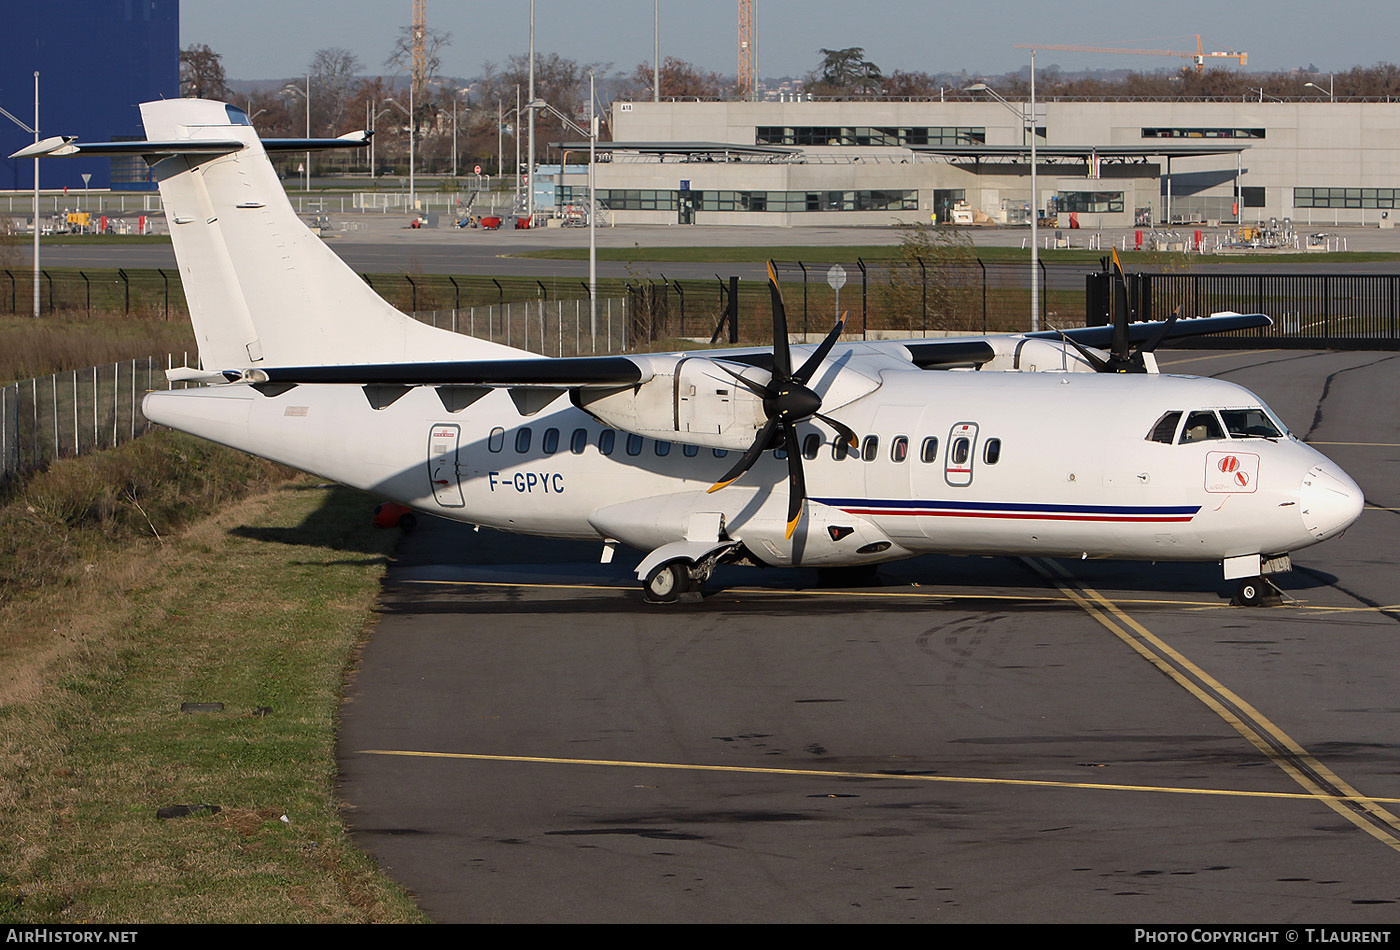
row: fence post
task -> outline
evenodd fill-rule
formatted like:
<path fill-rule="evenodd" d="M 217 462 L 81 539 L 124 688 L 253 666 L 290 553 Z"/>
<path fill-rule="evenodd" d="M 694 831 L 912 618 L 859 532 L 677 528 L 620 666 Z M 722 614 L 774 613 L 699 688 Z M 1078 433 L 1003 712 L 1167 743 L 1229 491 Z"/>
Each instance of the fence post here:
<path fill-rule="evenodd" d="M 987 335 L 987 277 L 985 264 L 980 257 L 975 258 L 979 265 L 981 273 L 982 321 L 982 331 L 983 335 Z"/>
<path fill-rule="evenodd" d="M 861 299 L 862 321 L 862 339 L 868 339 L 867 281 L 867 272 L 865 264 L 859 256 L 857 259 L 857 266 L 861 273 Z"/>

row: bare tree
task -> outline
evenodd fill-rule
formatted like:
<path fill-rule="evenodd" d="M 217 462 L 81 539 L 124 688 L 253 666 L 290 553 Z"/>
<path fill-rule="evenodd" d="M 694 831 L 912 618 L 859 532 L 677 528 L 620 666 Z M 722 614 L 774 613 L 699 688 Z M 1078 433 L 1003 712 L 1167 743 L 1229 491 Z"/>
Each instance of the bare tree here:
<path fill-rule="evenodd" d="M 704 71 L 689 62 L 673 57 L 666 57 L 662 62 L 659 85 L 661 98 L 719 99 L 724 95 L 725 87 L 722 77 L 717 73 Z M 653 89 L 653 70 L 650 62 L 637 65 L 629 84 L 633 97 L 640 99 L 649 98 Z"/>
<path fill-rule="evenodd" d="M 180 88 L 182 97 L 204 98 L 225 101 L 231 97 L 221 59 L 221 54 L 216 53 L 206 44 L 193 44 L 180 52 Z"/>
<path fill-rule="evenodd" d="M 324 48 L 316 51 L 309 67 L 309 73 L 312 85 L 312 107 L 320 125 L 332 136 L 343 131 L 348 106 L 355 91 L 357 75 L 363 70 L 363 65 L 355 54 L 345 48 Z"/>
<path fill-rule="evenodd" d="M 391 52 L 384 65 L 409 76 L 419 84 L 414 90 L 416 95 L 423 95 L 426 86 L 438 77 L 441 67 L 441 51 L 452 42 L 449 33 L 433 28 L 427 28 L 424 35 L 424 48 L 425 56 L 423 76 L 414 76 L 414 38 L 412 26 L 403 26 Z"/>

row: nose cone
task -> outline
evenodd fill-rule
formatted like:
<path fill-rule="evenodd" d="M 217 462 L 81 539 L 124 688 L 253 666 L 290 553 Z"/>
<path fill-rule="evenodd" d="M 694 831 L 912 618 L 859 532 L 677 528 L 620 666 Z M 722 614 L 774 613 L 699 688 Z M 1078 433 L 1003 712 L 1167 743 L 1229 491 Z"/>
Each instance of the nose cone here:
<path fill-rule="evenodd" d="M 1300 510 L 1305 530 L 1319 541 L 1339 535 L 1358 518 L 1364 505 L 1363 493 L 1353 480 L 1333 465 L 1316 465 L 1303 478 L 1300 488 Z"/>

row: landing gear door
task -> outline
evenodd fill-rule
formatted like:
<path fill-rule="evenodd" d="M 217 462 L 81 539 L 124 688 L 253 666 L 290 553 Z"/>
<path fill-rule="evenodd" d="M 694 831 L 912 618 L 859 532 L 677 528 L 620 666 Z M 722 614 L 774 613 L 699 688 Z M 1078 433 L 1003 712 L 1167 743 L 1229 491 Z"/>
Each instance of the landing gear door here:
<path fill-rule="evenodd" d="M 437 424 L 430 429 L 427 463 L 429 479 L 434 497 L 440 507 L 449 508 L 464 508 L 464 498 L 459 478 L 460 425 L 455 424 Z"/>
<path fill-rule="evenodd" d="M 977 446 L 978 427 L 976 423 L 965 422 L 954 425 L 950 431 L 945 454 L 945 479 L 948 485 L 955 487 L 966 487 L 972 483 Z"/>

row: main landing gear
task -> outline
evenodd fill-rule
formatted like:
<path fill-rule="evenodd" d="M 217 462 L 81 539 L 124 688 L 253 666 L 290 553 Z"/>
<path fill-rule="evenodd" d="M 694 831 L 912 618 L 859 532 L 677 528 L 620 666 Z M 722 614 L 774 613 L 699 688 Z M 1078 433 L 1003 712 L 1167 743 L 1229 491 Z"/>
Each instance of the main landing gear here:
<path fill-rule="evenodd" d="M 644 600 L 649 603 L 668 604 L 684 600 L 700 600 L 701 592 L 713 569 L 713 564 L 697 566 L 684 559 L 673 559 L 657 566 L 649 572 L 643 582 Z"/>

